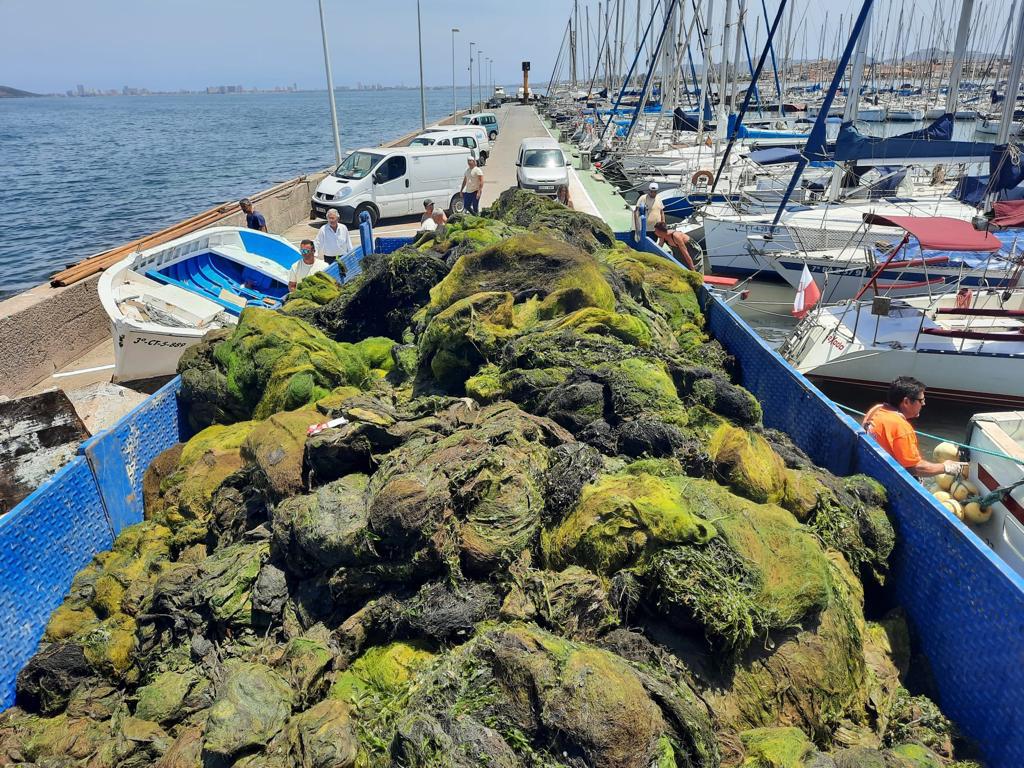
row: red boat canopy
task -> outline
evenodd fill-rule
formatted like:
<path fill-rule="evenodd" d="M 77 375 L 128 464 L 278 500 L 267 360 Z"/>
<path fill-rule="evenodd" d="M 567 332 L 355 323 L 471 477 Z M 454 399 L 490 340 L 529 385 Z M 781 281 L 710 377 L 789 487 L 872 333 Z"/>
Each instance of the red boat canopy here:
<path fill-rule="evenodd" d="M 995 252 L 1001 249 L 1001 242 L 992 234 L 975 230 L 970 222 L 947 217 L 886 216 L 866 212 L 863 216 L 865 223 L 873 225 L 900 227 L 918 240 L 923 250 L 952 251 L 980 251 Z"/>
<path fill-rule="evenodd" d="M 1004 227 L 1019 227 L 1024 226 L 1024 200 L 1016 200 L 1014 201 L 1004 201 L 996 202 L 994 206 L 995 216 L 993 220 L 994 224 Z"/>

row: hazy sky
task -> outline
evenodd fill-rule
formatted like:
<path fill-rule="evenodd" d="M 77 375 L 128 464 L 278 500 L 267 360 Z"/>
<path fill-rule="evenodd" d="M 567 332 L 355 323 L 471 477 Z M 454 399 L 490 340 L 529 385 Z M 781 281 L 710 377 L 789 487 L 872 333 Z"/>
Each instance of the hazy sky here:
<path fill-rule="evenodd" d="M 297 83 L 301 89 L 325 86 L 316 0 L 88 0 L 0 0 L 0 84 L 41 92 L 62 92 L 80 83 L 92 88 L 147 87 L 151 89 L 198 89 L 221 84 L 267 87 Z M 422 0 L 425 80 L 429 86 L 452 83 L 451 27 L 456 26 L 457 81 L 467 85 L 468 42 L 475 41 L 486 57 L 494 58 L 495 81 L 513 84 L 521 78 L 520 61 L 531 60 L 533 81 L 547 84 L 573 0 Z M 415 85 L 418 81 L 415 0 L 325 0 L 336 84 L 374 83 Z M 960 0 L 876 0 L 876 35 L 894 28 L 902 5 L 914 32 L 922 26 L 925 47 L 931 19 L 936 18 L 954 31 Z M 795 0 L 795 28 L 806 23 L 807 33 L 796 36 L 797 55 L 805 38 L 810 52 L 816 54 L 827 7 L 830 27 L 836 27 L 841 11 L 849 19 L 856 0 Z M 976 0 L 979 33 L 998 42 L 1000 31 L 1006 28 L 1011 0 Z M 579 8 L 591 7 L 591 22 L 596 25 L 596 0 L 581 0 Z M 635 0 L 625 0 L 631 31 L 636 5 Z M 715 0 L 717 18 L 722 16 L 725 0 Z M 751 11 L 760 10 L 760 0 L 750 0 Z M 769 12 L 773 13 L 778 0 L 767 0 Z M 639 0 L 645 10 L 652 0 Z M 825 39 L 834 40 L 834 28 Z"/>

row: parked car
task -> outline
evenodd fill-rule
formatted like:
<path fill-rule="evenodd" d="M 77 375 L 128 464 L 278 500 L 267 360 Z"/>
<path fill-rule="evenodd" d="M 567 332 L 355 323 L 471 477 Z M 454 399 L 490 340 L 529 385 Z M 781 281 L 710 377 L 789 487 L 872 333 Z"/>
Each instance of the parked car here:
<path fill-rule="evenodd" d="M 520 188 L 553 197 L 557 194 L 558 187 L 569 183 L 568 173 L 569 163 L 558 143 L 550 137 L 522 139 L 517 158 L 517 183 Z"/>
<path fill-rule="evenodd" d="M 469 148 L 458 146 L 417 146 L 388 148 L 377 147 L 356 150 L 343 160 L 332 173 L 320 182 L 312 198 L 312 208 L 317 215 L 324 216 L 332 208 L 338 211 L 341 221 L 347 225 L 358 223 L 361 212 L 368 212 L 373 225 L 380 219 L 420 214 L 425 198 L 449 202 L 448 212 L 462 212 L 462 199 L 459 193 L 470 152 Z"/>
<path fill-rule="evenodd" d="M 490 99 L 486 104 L 487 108 L 492 109 L 496 109 L 501 107 L 503 102 L 501 98 L 495 96 Z"/>
<path fill-rule="evenodd" d="M 487 131 L 488 137 L 492 142 L 497 138 L 500 128 L 497 118 L 492 112 L 479 112 L 464 115 L 460 118 L 460 122 L 464 125 L 478 125 L 484 127 Z"/>
<path fill-rule="evenodd" d="M 458 132 L 471 131 L 477 140 L 478 148 L 484 159 L 489 155 L 491 148 L 491 144 L 487 131 L 483 126 L 475 125 L 440 125 L 428 126 L 423 133 Z"/>
<path fill-rule="evenodd" d="M 453 131 L 429 132 L 421 134 L 410 141 L 409 146 L 460 146 L 469 149 L 473 157 L 477 159 L 479 166 L 486 165 L 487 153 L 479 148 L 477 131 L 473 130 Z"/>

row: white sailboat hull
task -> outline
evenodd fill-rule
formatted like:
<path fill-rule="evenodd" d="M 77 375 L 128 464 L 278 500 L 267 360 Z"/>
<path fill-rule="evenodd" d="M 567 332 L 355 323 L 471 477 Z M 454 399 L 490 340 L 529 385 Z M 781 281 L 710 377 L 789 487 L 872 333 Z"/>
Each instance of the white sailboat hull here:
<path fill-rule="evenodd" d="M 1021 373 L 1024 368 L 1024 336 L 1018 341 L 983 341 L 921 334 L 921 328 L 941 328 L 934 318 L 933 309 L 954 306 L 954 296 L 935 302 L 920 297 L 894 304 L 888 316 L 872 315 L 870 304 L 850 304 L 820 308 L 802 321 L 780 351 L 801 373 L 818 379 L 865 387 L 881 389 L 898 376 L 909 375 L 923 381 L 934 396 L 1001 407 L 1024 407 L 1024 391 L 1021 386 Z M 1020 322 L 974 318 L 972 328 L 1005 330 L 1020 327 Z M 975 305 L 981 308 L 1002 306 L 997 292 L 979 297 Z M 1018 307 L 1021 303 L 1022 295 L 1018 292 L 1011 304 Z"/>

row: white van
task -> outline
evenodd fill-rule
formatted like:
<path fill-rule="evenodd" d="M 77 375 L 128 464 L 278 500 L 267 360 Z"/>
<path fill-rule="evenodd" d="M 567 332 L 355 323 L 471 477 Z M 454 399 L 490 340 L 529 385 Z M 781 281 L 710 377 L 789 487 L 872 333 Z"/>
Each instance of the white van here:
<path fill-rule="evenodd" d="M 331 207 L 338 211 L 341 221 L 347 225 L 358 224 L 361 212 L 368 212 L 373 225 L 380 219 L 422 214 L 423 200 L 432 199 L 447 205 L 450 212 L 462 212 L 462 201 L 459 193 L 471 150 L 464 147 L 416 146 L 418 147 L 368 148 L 356 150 L 347 156 L 332 173 L 320 182 L 312 198 L 312 209 L 317 216 L 324 216 Z"/>
<path fill-rule="evenodd" d="M 481 151 L 488 155 L 491 150 L 491 143 L 487 131 L 483 126 L 475 125 L 437 125 L 433 126 L 428 126 L 423 133 L 451 132 L 452 131 L 464 132 L 469 131 L 476 137 L 478 145 Z"/>
<path fill-rule="evenodd" d="M 474 131 L 454 131 L 430 132 L 421 134 L 410 141 L 408 146 L 460 146 L 469 149 L 480 166 L 485 165 L 488 153 L 479 147 L 478 140 L 478 133 Z"/>

